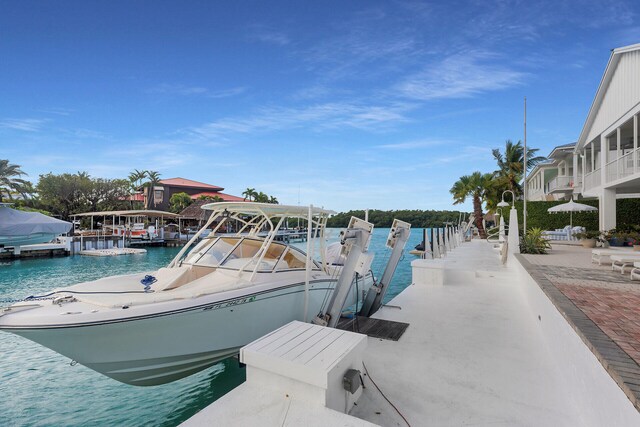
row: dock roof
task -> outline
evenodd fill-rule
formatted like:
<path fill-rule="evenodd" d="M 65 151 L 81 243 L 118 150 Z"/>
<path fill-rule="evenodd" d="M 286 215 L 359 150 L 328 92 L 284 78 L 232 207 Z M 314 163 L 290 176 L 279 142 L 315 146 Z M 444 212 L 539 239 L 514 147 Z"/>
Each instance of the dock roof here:
<path fill-rule="evenodd" d="M 137 216 L 160 217 L 177 217 L 180 215 L 173 213 L 164 211 L 152 210 L 121 210 L 119 211 L 111 211 L 89 212 L 72 215 L 70 216 L 75 217 L 102 216 Z"/>

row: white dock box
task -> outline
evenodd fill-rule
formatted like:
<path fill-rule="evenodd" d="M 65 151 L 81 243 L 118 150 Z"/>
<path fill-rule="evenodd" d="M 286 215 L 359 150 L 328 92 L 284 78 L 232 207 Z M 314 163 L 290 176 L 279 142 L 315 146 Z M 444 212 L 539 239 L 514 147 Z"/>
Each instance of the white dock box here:
<path fill-rule="evenodd" d="M 362 392 L 361 386 L 353 395 L 343 388 L 343 378 L 349 369 L 362 370 L 362 359 L 367 343 L 366 335 L 294 321 L 240 349 L 240 360 L 247 365 L 247 382 L 283 392 L 296 398 L 323 405 L 334 410 L 345 413 L 349 411 Z"/>

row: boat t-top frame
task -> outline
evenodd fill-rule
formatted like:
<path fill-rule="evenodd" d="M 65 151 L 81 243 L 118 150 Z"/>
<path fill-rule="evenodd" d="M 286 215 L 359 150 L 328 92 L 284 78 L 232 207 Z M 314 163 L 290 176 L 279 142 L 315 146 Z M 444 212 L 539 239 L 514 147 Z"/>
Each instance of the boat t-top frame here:
<path fill-rule="evenodd" d="M 327 271 L 324 233 L 329 216 L 335 214 L 334 211 L 308 206 L 295 206 L 250 202 L 220 202 L 203 205 L 201 209 L 213 211 L 205 224 L 193 237 L 176 256 L 168 266 L 170 268 L 179 265 L 185 255 L 200 239 L 205 230 L 213 226 L 213 229 L 205 239 L 214 239 L 217 233 L 232 222 L 239 225 L 237 231 L 223 234 L 227 236 L 242 237 L 258 237 L 264 240 L 260 248 L 247 264 L 254 266 L 251 276 L 251 280 L 258 271 L 259 267 L 271 244 L 275 239 L 287 219 L 301 219 L 307 221 L 307 245 L 306 264 L 309 271 L 313 265 L 312 255 L 314 251 L 315 237 L 319 239 L 322 268 Z"/>

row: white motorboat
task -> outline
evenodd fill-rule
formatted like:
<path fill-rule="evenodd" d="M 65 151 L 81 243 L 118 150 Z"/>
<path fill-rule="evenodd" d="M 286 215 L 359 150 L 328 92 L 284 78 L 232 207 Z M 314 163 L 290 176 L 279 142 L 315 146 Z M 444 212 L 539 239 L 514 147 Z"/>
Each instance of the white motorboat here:
<path fill-rule="evenodd" d="M 57 289 L 46 295 L 17 303 L 0 310 L 0 329 L 30 339 L 96 371 L 122 382 L 135 385 L 154 385 L 168 382 L 190 375 L 238 352 L 240 347 L 293 320 L 309 321 L 326 308 L 340 279 L 341 267 L 332 266 L 326 259 L 324 247 L 324 230 L 330 211 L 311 207 L 287 206 L 246 202 L 211 203 L 202 207 L 214 211 L 200 232 L 214 227 L 209 237 L 202 239 L 197 233 L 168 266 L 153 272 L 110 277 Z M 310 239 L 309 247 L 319 240 L 322 261 L 314 261 L 311 255 L 274 239 L 287 217 L 307 220 L 318 239 Z M 372 280 L 360 280 L 358 292 L 350 289 L 339 310 L 352 304 L 372 284 Z M 238 233 L 217 235 L 217 230 L 230 221 Z M 266 230 L 266 237 L 257 237 Z"/>

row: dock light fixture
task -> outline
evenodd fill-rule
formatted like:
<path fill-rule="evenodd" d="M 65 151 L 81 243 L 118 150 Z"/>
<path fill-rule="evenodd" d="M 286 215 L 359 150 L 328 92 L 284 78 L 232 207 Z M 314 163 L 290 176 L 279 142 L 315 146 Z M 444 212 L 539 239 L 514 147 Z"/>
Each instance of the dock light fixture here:
<path fill-rule="evenodd" d="M 511 190 L 504 190 L 502 194 L 502 200 L 496 205 L 499 207 L 509 207 L 509 205 L 506 201 L 505 203 L 504 197 L 505 193 L 510 192 L 512 195 L 512 201 L 511 208 L 515 208 L 515 195 L 513 191 Z"/>

